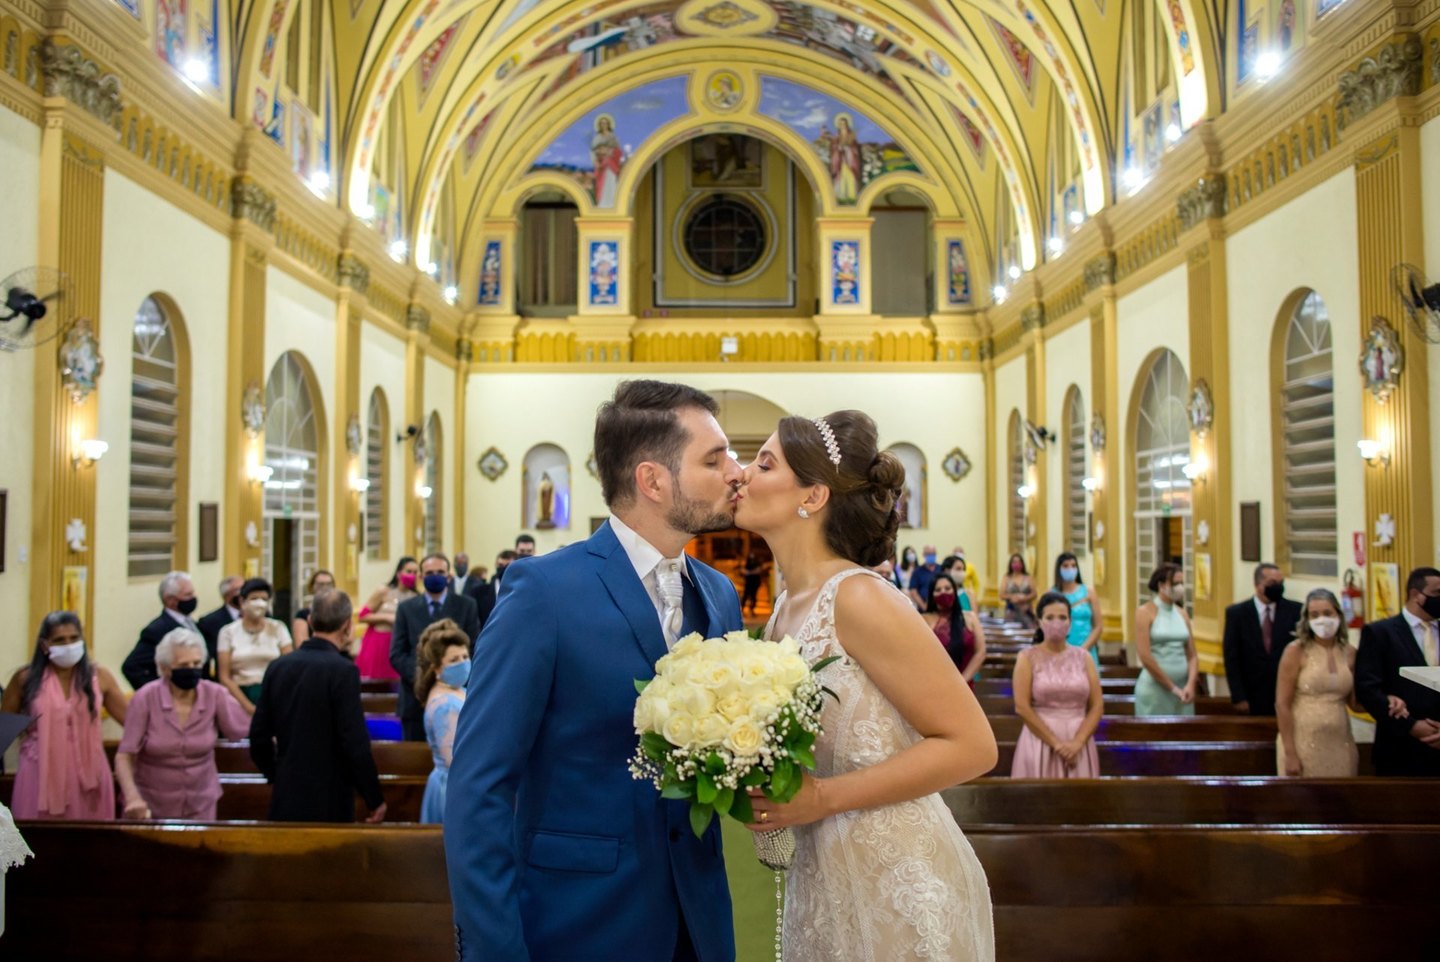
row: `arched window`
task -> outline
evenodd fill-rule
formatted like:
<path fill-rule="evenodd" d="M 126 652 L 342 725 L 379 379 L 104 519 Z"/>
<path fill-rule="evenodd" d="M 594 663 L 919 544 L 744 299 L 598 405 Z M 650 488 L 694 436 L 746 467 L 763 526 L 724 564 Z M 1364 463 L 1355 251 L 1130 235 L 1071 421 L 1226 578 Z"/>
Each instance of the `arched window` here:
<path fill-rule="evenodd" d="M 1064 416 L 1065 436 L 1064 440 L 1066 456 L 1063 464 L 1065 500 L 1065 528 L 1068 550 L 1078 556 L 1084 556 L 1088 541 L 1086 493 L 1083 483 L 1086 476 L 1086 424 L 1082 393 L 1077 386 L 1072 386 L 1066 395 Z"/>
<path fill-rule="evenodd" d="M 579 242 L 576 220 L 578 209 L 569 197 L 553 190 L 536 195 L 521 210 L 519 237 L 520 252 L 518 312 L 525 316 L 560 317 L 575 313 L 578 300 L 578 275 Z"/>
<path fill-rule="evenodd" d="M 424 485 L 430 489 L 428 497 L 424 499 L 424 549 L 427 554 L 442 551 L 443 545 L 441 509 L 443 500 L 442 481 L 443 474 L 442 429 L 438 412 L 432 412 L 425 425 L 426 457 L 423 467 Z"/>
<path fill-rule="evenodd" d="M 188 412 L 181 402 L 183 364 L 173 311 L 167 311 L 155 297 L 146 297 L 133 320 L 129 486 L 128 575 L 134 577 L 162 575 L 184 565 L 184 523 L 187 501 L 180 453 L 188 450 Z"/>
<path fill-rule="evenodd" d="M 541 443 L 528 450 L 523 459 L 522 494 L 524 501 L 521 515 L 525 529 L 569 529 L 571 520 L 571 504 L 570 461 L 563 449 L 551 443 Z"/>
<path fill-rule="evenodd" d="M 386 438 L 389 430 L 388 405 L 383 391 L 377 387 L 372 392 L 368 407 L 365 455 L 365 477 L 369 483 L 365 496 L 365 516 L 364 521 L 365 543 L 370 560 L 378 560 L 386 556 L 385 546 L 386 520 L 386 500 L 388 470 Z"/>
<path fill-rule="evenodd" d="M 1333 360 L 1331 327 L 1325 302 L 1313 290 L 1301 297 L 1286 325 L 1278 432 L 1281 482 L 1283 486 L 1281 532 L 1282 557 L 1296 574 L 1335 577 L 1338 573 L 1338 554 Z"/>
<path fill-rule="evenodd" d="M 900 528 L 925 528 L 928 522 L 927 466 L 924 454 L 918 447 L 909 443 L 897 443 L 886 449 L 901 462 L 905 470 L 905 484 L 897 510 L 900 514 Z"/>
<path fill-rule="evenodd" d="M 321 415 L 316 391 L 307 370 L 295 352 L 286 352 L 279 357 L 271 370 L 266 387 L 265 463 L 273 472 L 264 486 L 262 568 L 274 586 L 274 609 L 276 617 L 288 620 L 304 591 L 304 583 L 319 565 L 320 542 Z"/>
<path fill-rule="evenodd" d="M 1009 552 L 1024 555 L 1026 537 L 1025 500 L 1018 492 L 1025 483 L 1026 473 L 1025 450 L 1025 434 L 1023 421 L 1018 410 L 1012 410 L 1007 431 L 1008 443 L 1007 463 L 1008 469 L 1008 492 L 1007 496 L 1008 510 Z"/>
<path fill-rule="evenodd" d="M 1187 413 L 1188 377 L 1177 355 L 1165 349 L 1156 356 L 1144 377 L 1136 422 L 1135 467 L 1136 576 L 1140 600 L 1149 597 L 1148 579 L 1160 562 L 1177 562 L 1185 569 L 1187 594 L 1193 587 L 1191 528 L 1191 482 L 1183 473 L 1190 460 L 1189 418 Z"/>

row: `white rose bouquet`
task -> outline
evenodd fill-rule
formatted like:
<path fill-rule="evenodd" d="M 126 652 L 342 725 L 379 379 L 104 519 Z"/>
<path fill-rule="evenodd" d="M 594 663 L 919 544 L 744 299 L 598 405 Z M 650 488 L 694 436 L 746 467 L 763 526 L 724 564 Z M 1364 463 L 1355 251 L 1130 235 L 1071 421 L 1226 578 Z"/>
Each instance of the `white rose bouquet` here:
<path fill-rule="evenodd" d="M 786 803 L 800 790 L 804 768 L 814 769 L 813 745 L 821 730 L 819 718 L 825 690 L 814 675 L 836 658 L 825 658 L 812 667 L 801 657 L 798 643 L 788 636 L 778 642 L 759 641 L 740 630 L 718 639 L 703 639 L 697 632 L 680 639 L 670 653 L 658 660 L 654 680 L 636 680 L 637 698 L 633 721 L 641 740 L 629 768 L 636 779 L 651 779 L 664 798 L 690 801 L 690 824 L 698 838 L 718 812 L 748 824 L 755 819 L 747 789 L 758 788 L 771 800 Z"/>

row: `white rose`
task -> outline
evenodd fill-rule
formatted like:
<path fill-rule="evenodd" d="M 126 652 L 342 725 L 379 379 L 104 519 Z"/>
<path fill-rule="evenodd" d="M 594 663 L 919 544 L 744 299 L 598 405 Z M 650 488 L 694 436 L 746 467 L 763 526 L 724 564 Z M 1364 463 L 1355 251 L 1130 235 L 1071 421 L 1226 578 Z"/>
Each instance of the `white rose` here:
<path fill-rule="evenodd" d="M 743 630 L 727 632 L 723 637 L 725 642 L 738 645 L 746 645 L 753 644 L 753 640 L 747 632 Z"/>
<path fill-rule="evenodd" d="M 771 688 L 767 687 L 748 693 L 748 709 L 746 713 L 751 718 L 757 721 L 764 722 L 768 721 L 788 699 L 784 701 L 777 697 L 778 693 Z"/>
<path fill-rule="evenodd" d="M 718 714 L 708 714 L 695 719 L 693 727 L 693 736 L 695 744 L 701 746 L 718 746 L 724 741 L 731 727 L 728 721 Z"/>
<path fill-rule="evenodd" d="M 774 671 L 774 663 L 760 652 L 752 651 L 745 654 L 737 666 L 737 672 L 740 683 L 746 686 L 769 685 L 771 681 L 771 676 Z"/>
<path fill-rule="evenodd" d="M 726 661 L 718 659 L 707 659 L 691 676 L 691 681 L 696 684 L 715 691 L 720 692 L 731 687 L 737 682 L 738 677 L 735 667 Z"/>
<path fill-rule="evenodd" d="M 664 723 L 661 733 L 671 744 L 684 748 L 693 747 L 695 739 L 695 723 L 693 717 L 683 712 L 675 712 Z"/>
<path fill-rule="evenodd" d="M 799 642 L 787 635 L 776 643 L 780 654 L 785 655 L 798 655 L 800 650 Z"/>
<path fill-rule="evenodd" d="M 661 731 L 673 710 L 668 698 L 662 694 L 652 694 L 648 688 L 637 701 L 635 711 L 635 723 L 637 732 L 652 731 Z"/>
<path fill-rule="evenodd" d="M 733 723 L 737 719 L 748 714 L 750 700 L 739 690 L 733 689 L 718 700 L 716 707 L 719 713 L 728 721 Z"/>
<path fill-rule="evenodd" d="M 805 680 L 810 674 L 810 666 L 797 654 L 783 656 L 777 667 L 776 680 L 781 684 L 793 688 Z"/>
<path fill-rule="evenodd" d="M 732 723 L 724 740 L 724 745 L 737 755 L 744 756 L 754 756 L 758 754 L 763 741 L 763 735 L 759 726 L 748 717 L 742 717 L 737 719 Z"/>
<path fill-rule="evenodd" d="M 715 708 L 716 696 L 713 691 L 692 683 L 687 683 L 675 688 L 667 698 L 673 709 L 692 716 L 697 717 L 711 713 Z"/>
<path fill-rule="evenodd" d="M 682 657 L 690 657 L 703 649 L 703 637 L 697 632 L 693 632 L 678 640 L 671 650 L 671 654 Z"/>

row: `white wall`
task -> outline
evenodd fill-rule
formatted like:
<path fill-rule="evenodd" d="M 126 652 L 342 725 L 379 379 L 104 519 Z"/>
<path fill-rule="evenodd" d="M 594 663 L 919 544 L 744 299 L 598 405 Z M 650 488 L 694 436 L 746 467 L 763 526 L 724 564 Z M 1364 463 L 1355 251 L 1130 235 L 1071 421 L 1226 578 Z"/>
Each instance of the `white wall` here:
<path fill-rule="evenodd" d="M 223 501 L 225 454 L 212 440 L 223 435 L 225 404 L 229 239 L 113 170 L 107 170 L 104 194 L 100 337 L 106 368 L 100 383 L 99 434 L 111 447 L 97 467 L 96 529 L 94 538 L 95 624 L 90 630 L 101 662 L 116 670 L 143 626 L 159 611 L 158 577 L 127 579 L 130 403 L 134 317 L 144 298 L 160 292 L 174 302 L 190 344 L 190 439 L 181 443 L 189 458 L 189 502 L 176 507 L 189 521 L 187 556 L 203 613 L 220 604 L 215 588 L 222 575 L 219 562 L 198 564 L 198 501 Z M 145 224 L 145 244 L 136 243 L 136 226 Z M 227 531 L 219 531 L 222 558 Z"/>
<path fill-rule="evenodd" d="M 451 544 L 453 540 L 456 500 L 453 480 L 455 459 L 466 452 L 459 434 L 454 414 L 456 374 L 454 368 L 428 355 L 425 359 L 423 394 L 424 404 L 424 417 L 427 422 L 431 413 L 437 413 L 441 423 L 443 439 L 441 473 L 440 548 L 446 555 L 453 555 L 464 546 Z"/>
<path fill-rule="evenodd" d="M 1420 131 L 1422 164 L 1422 200 L 1426 276 L 1431 283 L 1440 283 L 1440 117 L 1427 123 Z M 1432 343 L 1428 349 L 1430 404 L 1430 426 L 1432 437 L 1440 430 L 1440 344 Z M 1440 500 L 1440 444 L 1431 443 L 1430 447 L 1431 463 L 1432 500 Z M 1440 566 L 1440 509 L 1434 512 L 1434 539 L 1436 555 L 1432 563 Z"/>
<path fill-rule="evenodd" d="M 1275 503 L 1273 450 L 1279 440 L 1273 431 L 1271 401 L 1279 385 L 1272 382 L 1272 340 L 1277 324 L 1289 325 L 1289 313 L 1280 314 L 1290 296 L 1304 287 L 1314 290 L 1326 304 L 1331 324 L 1335 381 L 1335 438 L 1337 458 L 1338 560 L 1341 571 L 1353 565 L 1350 533 L 1364 530 L 1364 464 L 1356 455 L 1356 442 L 1362 435 L 1362 386 L 1354 365 L 1361 339 L 1358 272 L 1354 244 L 1358 229 L 1354 170 L 1349 168 L 1231 236 L 1226 244 L 1230 334 L 1231 484 L 1235 503 L 1228 507 L 1237 520 L 1240 501 L 1261 502 L 1262 557 L 1272 559 L 1277 553 L 1273 523 L 1280 506 Z M 1252 564 L 1241 562 L 1238 528 L 1231 547 L 1234 597 L 1241 598 L 1253 592 Z M 1313 587 L 1338 588 L 1338 579 L 1302 577 L 1287 572 L 1290 596 L 1300 598 Z"/>
<path fill-rule="evenodd" d="M 1085 419 L 1086 455 L 1087 476 L 1092 454 L 1088 442 L 1088 424 L 1095 405 L 1091 389 L 1091 326 L 1089 320 L 1081 320 L 1045 342 L 1045 407 L 1043 423 L 1058 439 L 1048 447 L 1044 493 L 1046 498 L 1049 542 L 1040 559 L 1042 572 L 1047 573 L 1053 569 L 1053 560 L 1066 549 L 1067 535 L 1064 526 L 1066 499 L 1065 470 L 1068 454 L 1064 446 L 1068 419 L 1065 403 L 1071 385 L 1079 387 Z M 1083 578 L 1093 579 L 1093 572 L 1088 551 L 1080 560 Z"/>
<path fill-rule="evenodd" d="M 363 596 L 390 578 L 404 541 L 404 491 L 408 489 L 401 479 L 409 480 L 413 472 L 413 461 L 409 455 L 409 447 L 396 443 L 393 438 L 405 425 L 406 367 L 406 342 L 367 322 L 361 329 L 360 368 L 360 413 L 363 423 L 367 423 L 371 395 L 376 386 L 382 389 L 388 407 L 389 431 L 385 441 L 390 483 L 385 497 L 389 556 L 371 561 L 367 552 L 361 554 L 359 590 Z"/>
<path fill-rule="evenodd" d="M 30 659 L 37 624 L 32 623 L 29 606 L 34 434 L 34 375 L 36 360 L 35 352 L 0 353 L 0 401 L 8 415 L 0 421 L 0 489 L 8 492 L 3 546 L 5 570 L 0 576 L 0 604 L 10 628 L 0 640 L 0 683 L 8 681 L 12 670 Z M 0 231 L 0 278 L 36 264 L 39 221 L 40 127 L 0 106 L 0 210 L 5 211 L 5 228 Z"/>
<path fill-rule="evenodd" d="M 747 391 L 774 403 L 784 410 L 811 416 L 848 408 L 862 409 L 876 420 L 882 447 L 904 440 L 921 448 L 927 460 L 928 528 L 902 530 L 904 544 L 935 543 L 943 553 L 958 544 L 988 572 L 985 550 L 984 441 L 984 397 L 983 380 L 980 374 L 930 373 L 859 373 L 669 372 L 659 369 L 642 376 L 686 382 L 709 392 Z M 561 447 L 570 458 L 574 483 L 570 530 L 532 531 L 542 552 L 589 536 L 589 518 L 607 516 L 599 484 L 583 466 L 592 444 L 595 410 L 612 394 L 617 382 L 636 373 L 509 373 L 499 370 L 471 376 L 467 394 L 465 546 L 473 558 L 491 562 L 495 553 L 511 546 L 521 524 L 521 476 L 523 455 L 534 444 L 546 440 Z M 939 463 L 948 450 L 960 446 L 976 466 L 969 476 L 957 484 L 944 475 Z M 495 483 L 485 479 L 473 465 L 492 444 L 509 460 L 509 469 Z M 948 411 L 957 413 L 951 420 L 933 416 Z"/>
<path fill-rule="evenodd" d="M 1018 410 L 1022 419 L 1028 418 L 1026 355 L 1022 353 L 996 369 L 994 375 L 994 408 L 991 429 L 994 433 L 995 464 L 989 466 L 995 485 L 995 557 L 987 559 L 987 564 L 980 569 L 983 583 L 987 588 L 997 584 L 1003 567 L 1010 554 L 1009 523 L 1009 507 L 1012 490 L 1009 460 L 1009 428 L 1012 411 Z"/>

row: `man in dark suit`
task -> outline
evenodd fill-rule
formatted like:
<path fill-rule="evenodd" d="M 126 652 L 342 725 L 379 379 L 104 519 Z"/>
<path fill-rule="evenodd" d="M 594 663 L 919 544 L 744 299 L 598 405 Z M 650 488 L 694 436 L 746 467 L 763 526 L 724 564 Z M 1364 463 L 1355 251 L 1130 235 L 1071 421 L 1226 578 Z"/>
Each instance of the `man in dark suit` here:
<path fill-rule="evenodd" d="M 223 605 L 198 619 L 197 625 L 206 642 L 208 653 L 207 661 L 204 669 L 206 677 L 216 678 L 218 661 L 217 648 L 219 631 L 227 624 L 240 619 L 238 594 L 244 580 L 238 576 L 228 574 L 218 586 Z"/>
<path fill-rule="evenodd" d="M 518 556 L 514 550 L 506 549 L 497 555 L 495 563 L 495 572 L 491 579 L 492 586 L 498 594 L 503 576 L 508 566 L 516 560 Z"/>
<path fill-rule="evenodd" d="M 422 593 L 401 603 L 397 608 L 390 649 L 390 663 L 400 676 L 399 707 L 405 741 L 426 741 L 423 719 L 424 707 L 414 695 L 415 666 L 419 639 L 425 628 L 436 621 L 447 618 L 455 622 L 470 638 L 472 647 L 481 630 L 477 602 L 451 591 L 450 566 L 446 555 L 435 553 L 424 558 L 421 563 Z"/>
<path fill-rule="evenodd" d="M 166 634 L 177 627 L 186 628 L 199 634 L 199 628 L 191 618 L 198 604 L 192 580 L 187 572 L 173 570 L 161 579 L 159 592 L 163 607 L 162 613 L 145 626 L 131 652 L 122 663 L 122 673 L 134 690 L 160 677 L 155 662 L 156 648 Z"/>
<path fill-rule="evenodd" d="M 472 576 L 467 579 L 462 594 L 476 604 L 477 609 L 479 630 L 475 637 L 482 631 L 491 612 L 495 606 L 497 587 L 496 581 L 488 582 L 478 577 Z"/>
<path fill-rule="evenodd" d="M 345 592 L 330 590 L 317 594 L 311 607 L 312 636 L 293 653 L 272 662 L 267 669 L 249 735 L 251 757 L 273 787 L 269 816 L 274 821 L 354 822 L 355 795 L 358 791 L 369 809 L 368 823 L 382 822 L 386 812 L 361 703 L 359 670 L 341 652 L 349 644 L 352 628 L 352 604 Z"/>
<path fill-rule="evenodd" d="M 1253 578 L 1255 592 L 1253 596 L 1226 609 L 1223 637 L 1223 654 L 1231 699 L 1240 709 L 1256 716 L 1274 716 L 1276 688 L 1279 664 L 1285 648 L 1293 638 L 1302 613 L 1302 605 L 1284 598 L 1284 577 L 1280 567 L 1270 563 L 1261 563 L 1255 570 Z"/>
<path fill-rule="evenodd" d="M 1373 755 L 1374 768 L 1379 775 L 1440 777 L 1440 692 L 1400 676 L 1401 667 L 1440 666 L 1440 569 L 1422 566 L 1410 572 L 1406 585 L 1406 604 L 1399 615 L 1368 624 L 1362 630 L 1355 668 L 1355 690 L 1361 702 L 1377 724 Z"/>

